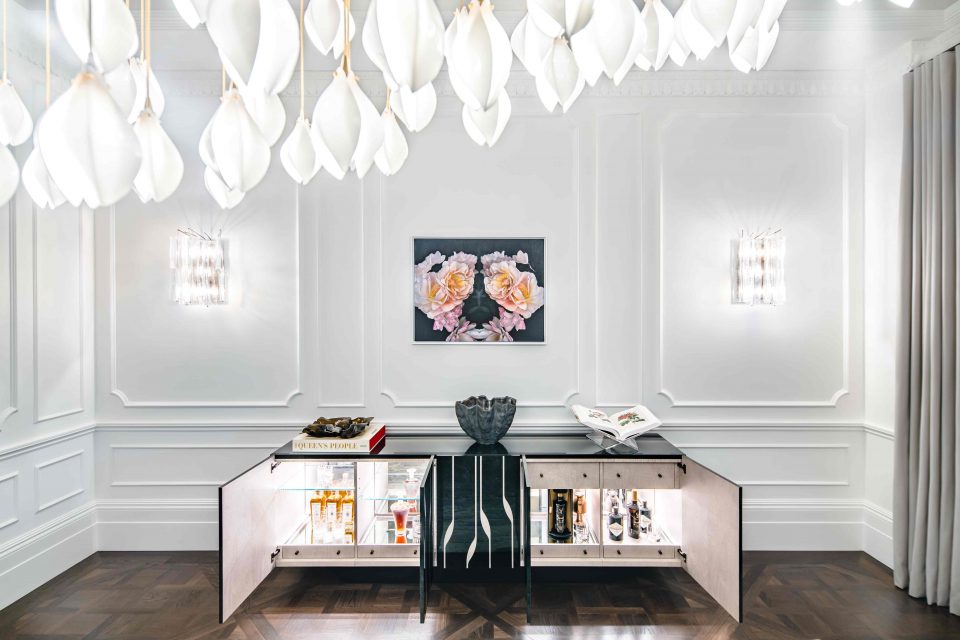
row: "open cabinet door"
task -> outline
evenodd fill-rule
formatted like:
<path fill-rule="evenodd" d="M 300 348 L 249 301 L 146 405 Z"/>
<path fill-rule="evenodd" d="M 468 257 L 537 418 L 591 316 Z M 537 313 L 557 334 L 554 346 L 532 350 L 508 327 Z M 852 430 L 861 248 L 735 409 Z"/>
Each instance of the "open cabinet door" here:
<path fill-rule="evenodd" d="M 220 622 L 224 623 L 273 570 L 278 547 L 291 534 L 304 516 L 302 492 L 280 490 L 286 481 L 291 480 L 295 474 L 304 472 L 303 465 L 297 462 L 287 462 L 275 466 L 274 460 L 271 456 L 219 488 L 220 554 Z"/>
<path fill-rule="evenodd" d="M 742 488 L 683 455 L 684 471 L 680 471 L 680 485 L 682 497 L 682 550 L 685 555 L 684 568 L 712 597 L 738 621 L 742 622 Z"/>

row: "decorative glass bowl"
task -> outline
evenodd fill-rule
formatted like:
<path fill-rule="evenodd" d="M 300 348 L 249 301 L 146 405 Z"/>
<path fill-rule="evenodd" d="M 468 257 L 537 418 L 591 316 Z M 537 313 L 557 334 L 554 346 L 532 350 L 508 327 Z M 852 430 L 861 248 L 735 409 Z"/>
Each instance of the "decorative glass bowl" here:
<path fill-rule="evenodd" d="M 455 407 L 456 416 L 461 427 L 465 433 L 482 445 L 492 445 L 496 443 L 506 434 L 512 423 L 516 412 L 516 399 L 509 397 L 504 397 L 489 399 L 485 396 L 474 396 L 465 400 L 456 402 Z"/>

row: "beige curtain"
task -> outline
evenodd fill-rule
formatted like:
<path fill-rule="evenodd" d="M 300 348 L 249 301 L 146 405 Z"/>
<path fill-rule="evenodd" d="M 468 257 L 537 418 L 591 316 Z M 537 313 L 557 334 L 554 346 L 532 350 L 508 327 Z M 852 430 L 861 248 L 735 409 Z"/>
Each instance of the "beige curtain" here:
<path fill-rule="evenodd" d="M 960 469 L 957 444 L 957 337 L 957 276 L 957 180 L 957 101 L 958 81 L 955 51 L 949 51 L 915 69 L 904 78 L 904 112 L 905 116 L 900 227 L 901 249 L 901 288 L 897 345 L 894 492 L 894 577 L 896 585 L 931 604 L 947 606 L 952 613 L 960 615 L 960 508 L 956 491 Z"/>

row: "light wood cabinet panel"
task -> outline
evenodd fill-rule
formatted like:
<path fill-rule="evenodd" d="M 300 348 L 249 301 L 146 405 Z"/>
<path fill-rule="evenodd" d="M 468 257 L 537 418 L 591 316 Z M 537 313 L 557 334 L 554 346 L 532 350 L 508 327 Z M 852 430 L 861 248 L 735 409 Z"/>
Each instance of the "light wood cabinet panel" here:
<path fill-rule="evenodd" d="M 666 463 L 656 462 L 602 462 L 602 487 L 606 489 L 672 489 L 677 487 L 677 465 L 673 462 Z"/>
<path fill-rule="evenodd" d="M 526 466 L 529 486 L 536 489 L 600 489 L 600 462 L 558 461 L 528 461 Z"/>

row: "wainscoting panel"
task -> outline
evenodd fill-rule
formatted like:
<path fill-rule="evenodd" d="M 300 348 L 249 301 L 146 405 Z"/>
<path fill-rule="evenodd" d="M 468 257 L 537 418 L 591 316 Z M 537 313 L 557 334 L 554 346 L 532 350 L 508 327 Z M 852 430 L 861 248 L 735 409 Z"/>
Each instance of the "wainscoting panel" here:
<path fill-rule="evenodd" d="M 0 246 L 2 250 L 0 260 L 0 429 L 4 423 L 17 409 L 17 321 L 16 314 L 17 304 L 15 235 L 16 231 L 14 203 L 0 208 Z"/>
<path fill-rule="evenodd" d="M 78 449 L 41 462 L 35 466 L 35 511 L 39 513 L 79 496 L 84 493 L 87 487 L 86 467 L 84 456 L 86 452 L 82 449 Z"/>

